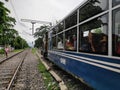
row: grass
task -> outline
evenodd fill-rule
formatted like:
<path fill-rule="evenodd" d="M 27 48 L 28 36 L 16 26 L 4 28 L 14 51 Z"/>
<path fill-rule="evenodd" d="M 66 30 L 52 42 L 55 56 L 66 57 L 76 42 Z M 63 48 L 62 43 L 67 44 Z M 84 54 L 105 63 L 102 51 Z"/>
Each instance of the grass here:
<path fill-rule="evenodd" d="M 0 54 L 4 54 L 5 50 L 4 52 L 4 49 L 0 49 Z"/>
<path fill-rule="evenodd" d="M 44 65 L 40 62 L 39 63 L 38 67 L 40 72 L 41 73 L 44 80 L 45 85 L 47 89 L 48 90 L 60 90 L 58 83 L 57 83 L 51 75 L 46 69 Z"/>
<path fill-rule="evenodd" d="M 49 90 L 60 90 L 59 85 L 58 84 L 48 71 L 47 71 L 45 67 L 40 60 L 40 58 L 39 61 L 38 68 L 40 72 L 42 75 L 46 89 Z M 35 54 L 36 53 L 36 49 L 34 48 L 32 48 L 32 53 Z M 35 55 L 39 58 L 38 56 L 37 55 L 37 54 Z"/>
<path fill-rule="evenodd" d="M 23 50 L 24 49 L 17 49 L 13 50 L 13 52 L 19 52 Z"/>
<path fill-rule="evenodd" d="M 36 50 L 35 48 L 32 48 L 32 53 L 35 54 Z"/>

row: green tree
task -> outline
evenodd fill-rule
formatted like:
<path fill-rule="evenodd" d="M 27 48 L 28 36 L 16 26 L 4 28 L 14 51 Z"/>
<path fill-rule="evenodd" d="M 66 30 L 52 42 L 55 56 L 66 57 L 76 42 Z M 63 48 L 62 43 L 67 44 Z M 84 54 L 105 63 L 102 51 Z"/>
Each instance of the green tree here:
<path fill-rule="evenodd" d="M 34 32 L 34 37 L 39 38 L 43 38 L 44 35 L 47 30 L 49 30 L 50 27 L 45 25 L 43 26 L 39 26 L 41 27 L 37 28 L 35 34 Z"/>
<path fill-rule="evenodd" d="M 35 44 L 34 47 L 41 48 L 39 47 L 43 45 L 43 41 L 42 38 L 39 38 L 35 40 Z"/>
<path fill-rule="evenodd" d="M 38 38 L 35 40 L 35 45 L 34 46 L 38 48 L 42 47 L 43 43 L 44 33 L 45 35 L 46 31 L 50 29 L 50 26 L 49 26 L 43 25 L 45 26 L 39 26 L 41 27 L 37 28 L 35 34 L 34 32 L 34 37 Z"/>
<path fill-rule="evenodd" d="M 0 1 L 0 44 L 5 45 L 6 44 L 10 44 L 10 42 L 12 39 L 10 38 L 14 37 L 15 33 L 14 35 L 15 32 L 17 35 L 17 31 L 14 31 L 16 30 L 12 28 L 14 27 L 16 20 L 15 19 L 9 16 L 10 11 L 3 5 L 5 4 Z"/>
<path fill-rule="evenodd" d="M 23 49 L 28 47 L 28 45 L 26 41 L 22 38 L 19 36 L 18 35 L 15 39 L 14 44 L 14 48 L 17 49 Z"/>
<path fill-rule="evenodd" d="M 101 34 L 102 32 L 101 28 L 98 28 L 94 30 L 94 34 L 95 33 Z"/>
<path fill-rule="evenodd" d="M 25 48 L 29 46 L 28 45 L 26 41 L 18 35 L 18 34 L 17 30 L 13 29 L 16 21 L 15 18 L 9 16 L 10 11 L 5 7 L 3 2 L 0 1 L 0 44 L 3 45 L 7 44 L 13 46 L 11 47 L 15 47 L 17 49 Z M 7 1 L 9 0 L 5 0 Z"/>

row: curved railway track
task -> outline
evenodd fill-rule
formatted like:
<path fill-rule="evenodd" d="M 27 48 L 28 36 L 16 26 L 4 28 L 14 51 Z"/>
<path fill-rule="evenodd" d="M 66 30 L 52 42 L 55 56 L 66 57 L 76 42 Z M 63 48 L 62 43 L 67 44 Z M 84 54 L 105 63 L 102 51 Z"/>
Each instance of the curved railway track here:
<path fill-rule="evenodd" d="M 10 90 L 11 87 L 14 82 L 14 81 L 16 77 L 17 73 L 19 70 L 21 66 L 23 61 L 25 58 L 27 54 L 28 50 L 26 50 L 18 54 L 14 55 L 11 57 L 1 61 L 0 64 L 0 90 Z"/>

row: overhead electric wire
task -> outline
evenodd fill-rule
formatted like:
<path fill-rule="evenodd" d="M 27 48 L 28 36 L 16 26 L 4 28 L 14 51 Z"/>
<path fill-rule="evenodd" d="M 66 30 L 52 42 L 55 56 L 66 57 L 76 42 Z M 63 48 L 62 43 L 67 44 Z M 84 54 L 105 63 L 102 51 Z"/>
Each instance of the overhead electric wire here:
<path fill-rule="evenodd" d="M 28 28 L 28 26 L 26 26 L 23 22 L 22 24 L 16 12 L 16 8 L 15 10 L 12 0 L 9 1 L 13 10 L 18 23 L 20 25 L 26 28 Z M 32 36 L 28 33 L 26 33 L 24 30 L 22 31 L 29 35 Z"/>
<path fill-rule="evenodd" d="M 19 23 L 19 19 L 15 9 L 13 4 L 12 1 L 13 0 L 11 0 L 9 1 L 11 5 L 15 15 L 17 20 L 18 20 Z"/>

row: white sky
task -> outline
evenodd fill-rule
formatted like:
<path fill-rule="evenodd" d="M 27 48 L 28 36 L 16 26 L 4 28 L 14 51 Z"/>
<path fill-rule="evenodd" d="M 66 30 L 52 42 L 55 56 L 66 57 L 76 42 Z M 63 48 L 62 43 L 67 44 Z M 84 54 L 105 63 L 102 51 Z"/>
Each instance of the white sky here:
<path fill-rule="evenodd" d="M 31 34 L 33 32 L 29 29 L 32 27 L 30 23 L 24 22 L 19 21 L 22 19 L 28 19 L 44 21 L 48 21 L 54 23 L 55 23 L 56 19 L 57 21 L 61 20 L 67 15 L 84 0 L 9 0 L 9 2 L 6 2 L 4 0 L 0 0 L 0 1 L 4 2 L 7 7 L 11 12 L 11 16 L 16 18 L 17 22 L 15 27 L 18 32 L 20 33 L 21 37 L 23 37 L 29 44 L 33 42 L 35 40 Z M 35 24 L 35 28 L 39 27 L 40 24 Z"/>

